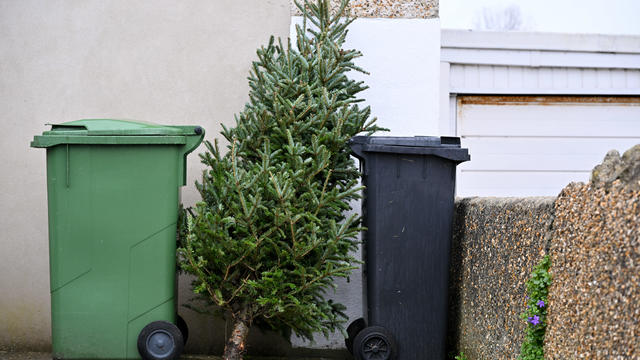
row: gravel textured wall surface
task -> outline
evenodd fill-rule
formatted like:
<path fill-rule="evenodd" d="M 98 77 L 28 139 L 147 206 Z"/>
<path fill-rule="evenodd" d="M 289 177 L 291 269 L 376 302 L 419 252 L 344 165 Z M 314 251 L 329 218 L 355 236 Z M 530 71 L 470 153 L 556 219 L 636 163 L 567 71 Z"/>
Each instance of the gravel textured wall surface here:
<path fill-rule="evenodd" d="M 376 18 L 438 18 L 439 4 L 438 0 L 350 0 L 350 14 L 355 17 Z M 294 4 L 292 0 L 292 15 L 297 16 L 302 14 Z M 337 8 L 341 0 L 331 0 L 332 8 Z M 303 0 L 298 0 L 301 4 Z"/>
<path fill-rule="evenodd" d="M 463 351 L 469 359 L 514 359 L 518 356 L 526 325 L 519 317 L 524 308 L 525 284 L 533 267 L 545 253 L 551 253 L 553 282 L 550 288 L 548 326 L 545 342 L 546 359 L 640 359 L 640 144 L 621 155 L 616 151 L 609 152 L 602 163 L 595 168 L 590 183 L 570 183 L 557 198 L 475 198 L 458 200 L 456 204 L 451 271 L 449 348 L 453 352 Z"/>
<path fill-rule="evenodd" d="M 525 285 L 531 270 L 544 254 L 548 240 L 549 228 L 553 219 L 553 198 L 472 198 L 457 200 L 452 248 L 449 336 L 449 348 L 451 352 L 463 351 L 469 359 L 515 359 L 519 351 L 526 325 L 518 316 L 524 309 Z"/>
<path fill-rule="evenodd" d="M 609 153 L 603 164 L 595 168 L 590 184 L 573 183 L 563 190 L 556 203 L 556 217 L 551 248 L 553 281 L 550 289 L 547 333 L 545 339 L 545 356 L 549 359 L 640 359 L 640 146 L 636 146 L 625 153 L 621 159 L 617 153 Z"/>

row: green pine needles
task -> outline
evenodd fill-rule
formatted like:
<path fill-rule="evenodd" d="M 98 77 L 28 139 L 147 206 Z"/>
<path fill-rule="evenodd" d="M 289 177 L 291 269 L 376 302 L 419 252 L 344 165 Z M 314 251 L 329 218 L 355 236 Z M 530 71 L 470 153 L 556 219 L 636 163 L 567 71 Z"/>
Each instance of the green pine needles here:
<path fill-rule="evenodd" d="M 526 336 L 521 348 L 520 360 L 544 360 L 544 338 L 546 330 L 546 322 L 548 303 L 548 291 L 552 280 L 549 271 L 552 262 L 547 254 L 533 270 L 530 278 L 527 282 L 527 308 L 523 314 L 521 314 L 521 318 L 527 321 L 527 331 Z"/>
<path fill-rule="evenodd" d="M 218 144 L 206 143 L 208 151 L 200 156 L 207 169 L 197 187 L 203 199 L 193 208 L 188 231 L 179 248 L 182 269 L 196 276 L 193 290 L 219 307 L 234 321 L 233 330 L 225 348 L 224 359 L 241 359 L 245 349 L 245 339 L 251 325 L 255 323 L 310 339 L 316 331 L 325 334 L 342 328 L 345 319 L 344 306 L 326 299 L 327 291 L 333 287 L 334 278 L 347 277 L 359 261 L 350 255 L 357 247 L 361 220 L 356 216 L 344 216 L 350 208 L 349 202 L 360 197 L 359 172 L 351 157 L 347 141 L 358 133 L 370 134 L 380 129 L 370 117 L 370 107 L 359 107 L 356 95 L 367 88 L 363 83 L 349 79 L 346 74 L 351 70 L 364 72 L 353 63 L 361 52 L 342 49 L 351 19 L 341 17 L 349 0 L 343 0 L 338 13 L 330 14 L 329 0 L 318 0 L 312 4 L 297 5 L 304 13 L 304 25 L 296 27 L 296 47 L 271 39 L 267 46 L 259 49 L 249 78 L 250 100 L 236 119 L 235 128 L 224 128 L 221 134 L 229 143 L 226 154 L 220 151 Z"/>

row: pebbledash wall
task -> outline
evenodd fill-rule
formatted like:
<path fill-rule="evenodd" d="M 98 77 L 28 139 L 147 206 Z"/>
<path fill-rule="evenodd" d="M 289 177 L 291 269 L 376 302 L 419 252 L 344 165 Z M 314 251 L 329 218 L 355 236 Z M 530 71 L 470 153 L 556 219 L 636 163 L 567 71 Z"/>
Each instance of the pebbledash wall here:
<path fill-rule="evenodd" d="M 594 169 L 591 182 L 585 183 L 571 183 L 556 197 L 534 198 L 471 198 L 458 200 L 456 207 L 451 270 L 449 344 L 451 352 L 463 351 L 470 359 L 515 359 L 519 353 L 527 324 L 517 316 L 525 310 L 525 283 L 534 265 L 547 253 L 552 258 L 551 273 L 553 278 L 548 301 L 548 326 L 545 341 L 545 359 L 637 359 L 640 355 L 640 221 L 640 144 L 620 155 L 617 151 L 610 152 L 603 163 Z"/>

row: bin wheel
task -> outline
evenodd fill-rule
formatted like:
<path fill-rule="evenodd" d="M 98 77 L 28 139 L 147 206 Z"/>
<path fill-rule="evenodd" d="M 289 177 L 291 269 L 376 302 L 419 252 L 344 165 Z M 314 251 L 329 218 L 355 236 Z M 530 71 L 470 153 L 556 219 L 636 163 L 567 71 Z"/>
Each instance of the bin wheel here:
<path fill-rule="evenodd" d="M 137 344 L 139 353 L 144 360 L 177 360 L 182 352 L 184 344 L 181 332 L 176 325 L 165 321 L 155 321 L 145 326 L 141 331 L 139 335 Z"/>
<path fill-rule="evenodd" d="M 178 314 L 176 316 L 176 324 L 182 335 L 184 345 L 185 344 L 186 345 L 189 335 L 189 331 L 188 326 L 186 322 L 183 317 Z"/>
<path fill-rule="evenodd" d="M 359 318 L 354 321 L 347 327 L 346 331 L 348 336 L 345 339 L 345 344 L 349 352 L 353 355 L 353 343 L 355 338 L 359 332 L 366 328 L 366 323 L 363 318 Z"/>
<path fill-rule="evenodd" d="M 397 355 L 397 346 L 390 332 L 381 326 L 371 326 L 363 329 L 354 339 L 353 346 L 354 356 L 356 360 L 395 360 Z"/>

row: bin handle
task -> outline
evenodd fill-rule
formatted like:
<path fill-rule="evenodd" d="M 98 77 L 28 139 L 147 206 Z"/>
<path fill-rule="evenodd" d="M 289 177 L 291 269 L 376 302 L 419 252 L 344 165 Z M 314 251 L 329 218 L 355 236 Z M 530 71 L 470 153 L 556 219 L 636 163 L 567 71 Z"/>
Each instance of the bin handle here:
<path fill-rule="evenodd" d="M 181 180 L 184 187 L 187 183 L 187 155 L 194 151 L 201 143 L 203 140 L 205 135 L 205 131 L 202 127 L 198 126 L 177 126 L 180 128 L 187 129 L 187 128 L 191 129 L 196 136 L 191 135 L 185 136 L 186 140 L 184 147 L 182 158 L 182 178 Z"/>

